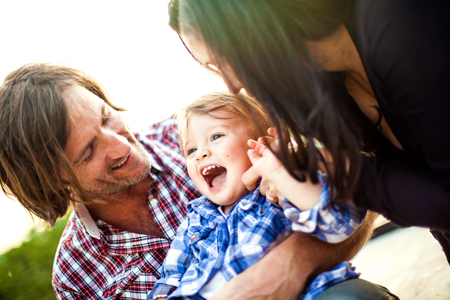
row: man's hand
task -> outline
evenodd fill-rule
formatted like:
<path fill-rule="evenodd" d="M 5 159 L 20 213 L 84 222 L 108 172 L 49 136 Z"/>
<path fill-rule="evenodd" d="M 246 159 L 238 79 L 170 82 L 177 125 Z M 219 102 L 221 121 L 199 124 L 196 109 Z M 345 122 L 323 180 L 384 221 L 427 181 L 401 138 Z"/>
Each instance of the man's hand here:
<path fill-rule="evenodd" d="M 278 245 L 257 263 L 225 284 L 210 300 L 276 300 L 281 299 L 286 300 L 297 299 L 302 291 L 318 274 L 331 269 L 342 261 L 351 260 L 368 240 L 372 233 L 372 227 L 376 214 L 369 212 L 364 222 L 350 238 L 338 244 L 328 244 L 308 234 L 302 233 L 294 233 Z"/>

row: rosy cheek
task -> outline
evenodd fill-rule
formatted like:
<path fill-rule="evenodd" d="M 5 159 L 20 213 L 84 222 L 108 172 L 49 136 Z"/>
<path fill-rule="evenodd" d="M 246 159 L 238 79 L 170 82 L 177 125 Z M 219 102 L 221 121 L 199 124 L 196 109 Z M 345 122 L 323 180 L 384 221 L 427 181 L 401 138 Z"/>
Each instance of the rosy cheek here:
<path fill-rule="evenodd" d="M 195 164 L 193 167 L 192 163 L 188 163 L 187 166 L 187 170 L 189 177 L 192 177 L 197 175 L 195 171 Z"/>

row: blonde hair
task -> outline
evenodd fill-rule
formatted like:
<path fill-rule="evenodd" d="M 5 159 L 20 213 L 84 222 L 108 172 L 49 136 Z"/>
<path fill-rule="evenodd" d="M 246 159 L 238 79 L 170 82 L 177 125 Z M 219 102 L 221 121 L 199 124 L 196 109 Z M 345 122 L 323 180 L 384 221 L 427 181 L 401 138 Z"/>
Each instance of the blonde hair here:
<path fill-rule="evenodd" d="M 254 138 L 266 135 L 266 132 L 262 132 L 262 128 L 266 129 L 272 126 L 272 123 L 261 105 L 253 98 L 242 92 L 235 95 L 228 91 L 219 91 L 206 94 L 198 98 L 180 110 L 176 115 L 180 134 L 179 135 L 180 145 L 184 154 L 184 144 L 186 140 L 188 129 L 188 125 L 190 118 L 194 115 L 198 116 L 207 115 L 211 116 L 215 118 L 220 118 L 216 113 L 222 111 L 224 111 L 235 115 L 245 121 L 252 128 L 255 135 Z"/>

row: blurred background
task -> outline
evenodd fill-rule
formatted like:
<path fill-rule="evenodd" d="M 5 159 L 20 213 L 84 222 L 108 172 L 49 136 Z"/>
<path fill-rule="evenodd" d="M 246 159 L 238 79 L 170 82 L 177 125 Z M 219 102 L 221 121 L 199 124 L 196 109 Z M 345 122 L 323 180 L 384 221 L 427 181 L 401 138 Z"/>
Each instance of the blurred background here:
<path fill-rule="evenodd" d="M 114 103 L 129 109 L 124 115 L 125 120 L 135 131 L 168 117 L 188 102 L 207 92 L 227 89 L 221 79 L 211 74 L 199 66 L 184 48 L 175 32 L 168 27 L 167 0 L 135 0 L 131 1 L 95 0 L 64 1 L 58 0 L 15 0 L 0 2 L 0 81 L 12 70 L 30 62 L 52 62 L 63 63 L 87 73 L 104 85 Z M 65 224 L 64 219 L 50 232 L 41 227 L 38 220 L 33 221 L 19 204 L 0 193 L 0 299 L 55 299 L 51 287 L 51 265 L 58 241 Z"/>
<path fill-rule="evenodd" d="M 113 102 L 118 105 L 130 109 L 123 114 L 126 121 L 135 132 L 171 115 L 188 102 L 207 92 L 226 89 L 221 79 L 209 73 L 198 65 L 183 47 L 177 35 L 168 27 L 167 0 L 134 0 L 130 1 L 104 0 L 80 0 L 76 1 L 58 0 L 15 0 L 0 2 L 0 77 L 1 81 L 11 71 L 29 62 L 54 62 L 63 63 L 81 70 L 95 78 L 106 87 Z M 365 279 L 384 285 L 403 299 L 450 299 L 450 268 L 438 243 L 432 238 L 427 229 L 419 228 L 393 229 L 371 240 L 354 260 L 355 265 Z M 33 221 L 19 204 L 0 193 L 0 300 L 10 300 L 55 299 L 51 286 L 51 272 L 53 259 L 60 236 L 66 221 L 62 220 L 50 231 L 41 225 L 38 219 Z"/>

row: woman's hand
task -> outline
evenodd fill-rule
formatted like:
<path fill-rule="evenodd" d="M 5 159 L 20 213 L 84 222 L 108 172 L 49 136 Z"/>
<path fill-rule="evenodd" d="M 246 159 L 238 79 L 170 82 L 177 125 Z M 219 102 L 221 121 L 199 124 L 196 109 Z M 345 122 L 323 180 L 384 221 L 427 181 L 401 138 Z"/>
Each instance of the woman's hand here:
<path fill-rule="evenodd" d="M 261 180 L 260 187 L 260 192 L 261 194 L 266 196 L 266 201 L 271 202 L 278 204 L 281 208 L 282 206 L 282 200 L 283 196 L 282 195 L 274 185 L 268 180 L 263 177 Z"/>

